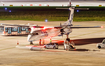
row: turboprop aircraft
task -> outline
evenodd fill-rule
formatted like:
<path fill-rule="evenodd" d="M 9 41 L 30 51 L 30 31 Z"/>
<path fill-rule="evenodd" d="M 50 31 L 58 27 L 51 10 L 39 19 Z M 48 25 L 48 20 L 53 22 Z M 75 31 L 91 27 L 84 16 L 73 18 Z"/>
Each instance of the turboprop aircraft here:
<path fill-rule="evenodd" d="M 37 41 L 37 40 L 49 38 L 50 40 L 50 37 L 59 36 L 67 35 L 67 39 L 66 40 L 70 41 L 70 38 L 69 40 L 68 36 L 72 31 L 72 29 L 79 28 L 101 28 L 101 26 L 85 27 L 73 27 L 73 21 L 74 9 L 76 8 L 73 7 L 71 7 L 69 8 L 70 12 L 69 17 L 67 21 L 62 24 L 59 25 L 61 26 L 55 26 L 52 28 L 53 27 L 49 28 L 45 28 L 36 30 L 35 26 L 34 28 L 31 28 L 31 32 L 29 34 L 27 40 L 31 43 L 29 44 L 33 44 L 33 41 Z"/>

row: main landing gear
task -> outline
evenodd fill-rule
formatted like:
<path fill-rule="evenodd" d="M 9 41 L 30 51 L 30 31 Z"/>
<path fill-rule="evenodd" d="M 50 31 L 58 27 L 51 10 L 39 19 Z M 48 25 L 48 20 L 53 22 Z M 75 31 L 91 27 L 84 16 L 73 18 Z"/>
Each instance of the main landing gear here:
<path fill-rule="evenodd" d="M 67 37 L 65 41 L 64 42 L 64 50 L 66 50 L 70 51 L 71 49 L 75 49 L 75 48 L 71 42 L 70 41 L 70 37 L 69 39 L 67 34 Z"/>
<path fill-rule="evenodd" d="M 33 43 L 34 42 L 30 41 L 30 45 L 33 45 Z"/>

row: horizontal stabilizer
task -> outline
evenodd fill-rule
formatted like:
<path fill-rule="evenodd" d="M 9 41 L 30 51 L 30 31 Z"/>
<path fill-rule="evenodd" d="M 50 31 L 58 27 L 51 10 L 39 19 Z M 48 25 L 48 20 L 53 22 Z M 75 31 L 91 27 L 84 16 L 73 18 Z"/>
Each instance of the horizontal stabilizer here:
<path fill-rule="evenodd" d="M 71 7 L 75 10 L 89 10 L 89 8 L 79 8 Z M 66 9 L 70 9 L 68 8 L 55 8 L 58 9 L 64 9 L 62 10 Z"/>
<path fill-rule="evenodd" d="M 98 26 L 88 27 L 72 27 L 74 26 L 70 27 L 74 29 L 77 28 L 102 28 L 102 26 Z"/>

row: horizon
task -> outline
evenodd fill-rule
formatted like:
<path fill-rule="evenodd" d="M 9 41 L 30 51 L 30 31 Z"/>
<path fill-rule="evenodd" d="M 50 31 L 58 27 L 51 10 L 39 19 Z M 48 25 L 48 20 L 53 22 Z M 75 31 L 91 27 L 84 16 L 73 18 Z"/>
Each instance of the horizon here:
<path fill-rule="evenodd" d="M 40 1 L 47 2 L 51 2 L 49 1 L 54 2 L 62 2 L 60 1 L 65 2 L 69 2 L 69 0 L 0 0 L 2 2 L 42 2 Z M 105 1 L 105 0 L 70 0 L 73 1 Z"/>

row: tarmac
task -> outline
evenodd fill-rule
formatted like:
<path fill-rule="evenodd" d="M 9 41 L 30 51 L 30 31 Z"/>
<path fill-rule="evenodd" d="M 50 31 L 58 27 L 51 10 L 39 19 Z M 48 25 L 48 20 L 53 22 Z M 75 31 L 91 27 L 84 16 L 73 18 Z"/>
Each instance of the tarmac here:
<path fill-rule="evenodd" d="M 105 40 L 105 28 L 86 28 L 84 29 L 71 29 L 73 30 L 69 37 L 75 44 L 75 46 L 77 50 L 73 51 L 67 51 L 62 49 L 64 49 L 63 46 L 59 46 L 59 49 L 47 49 L 44 51 L 32 51 L 28 49 L 22 49 L 16 48 L 17 41 L 18 41 L 20 46 L 30 45 L 29 44 L 29 42 L 27 40 L 27 36 L 0 36 L 0 66 L 104 66 L 105 64 L 105 49 L 99 49 L 96 47 L 97 43 L 100 43 L 104 38 Z M 24 24 L 31 23 L 41 25 L 50 26 L 54 26 L 61 25 L 59 24 L 64 22 L 65 21 L 48 22 L 47 23 L 45 22 L 30 21 L 16 20 L 2 20 L 4 21 L 0 21 L 0 23 L 17 24 Z M 88 21 L 84 22 L 73 22 L 73 25 L 76 26 L 103 26 L 105 27 L 105 22 L 103 21 Z M 62 41 L 66 39 L 66 36 L 60 37 L 57 37 L 59 36 L 51 38 L 54 40 Z M 38 41 L 37 41 L 33 43 L 36 44 L 38 44 Z"/>

